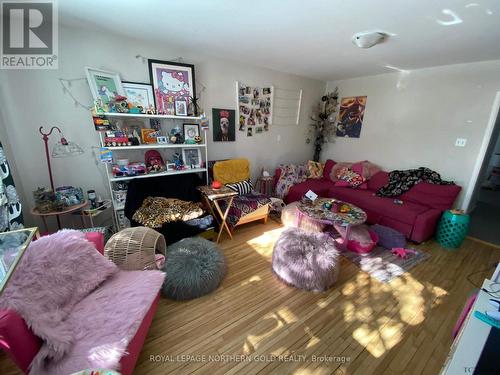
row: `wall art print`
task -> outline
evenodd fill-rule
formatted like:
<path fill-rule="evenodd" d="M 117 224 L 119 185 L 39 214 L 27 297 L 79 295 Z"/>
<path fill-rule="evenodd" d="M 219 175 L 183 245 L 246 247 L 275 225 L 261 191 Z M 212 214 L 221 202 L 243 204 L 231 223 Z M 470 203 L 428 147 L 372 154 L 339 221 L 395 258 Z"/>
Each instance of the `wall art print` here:
<path fill-rule="evenodd" d="M 366 104 L 367 100 L 367 96 L 358 96 L 354 97 L 341 98 L 340 107 L 339 111 L 336 135 L 342 137 L 359 138 L 363 122 Z"/>
<path fill-rule="evenodd" d="M 104 104 L 108 104 L 118 95 L 125 96 L 125 92 L 119 74 L 117 73 L 89 67 L 85 67 L 86 77 L 92 93 L 94 101 L 100 99 Z"/>
<path fill-rule="evenodd" d="M 22 209 L 22 205 L 16 190 L 14 182 L 7 159 L 0 141 L 0 232 L 9 231 L 24 228 L 24 223 Z"/>
<path fill-rule="evenodd" d="M 256 127 L 260 128 L 254 132 L 261 135 L 264 131 L 268 131 L 272 121 L 273 108 L 274 88 L 273 86 L 258 87 L 246 85 L 240 82 L 236 82 L 238 113 L 238 127 L 239 131 L 244 131 L 247 129 L 247 136 L 253 136 L 254 131 L 248 131 L 251 128 Z"/>
<path fill-rule="evenodd" d="M 212 108 L 213 130 L 213 142 L 219 142 L 235 141 L 235 110 Z"/>
<path fill-rule="evenodd" d="M 175 102 L 185 101 L 186 105 L 192 103 L 192 98 L 196 98 L 195 83 L 195 74 L 194 65 L 174 62 L 155 60 L 148 60 L 151 83 L 152 84 L 156 107 L 159 114 L 176 115 L 176 109 Z M 186 110 L 190 114 L 196 114 L 194 108 L 190 105 L 187 106 L 191 109 Z"/>

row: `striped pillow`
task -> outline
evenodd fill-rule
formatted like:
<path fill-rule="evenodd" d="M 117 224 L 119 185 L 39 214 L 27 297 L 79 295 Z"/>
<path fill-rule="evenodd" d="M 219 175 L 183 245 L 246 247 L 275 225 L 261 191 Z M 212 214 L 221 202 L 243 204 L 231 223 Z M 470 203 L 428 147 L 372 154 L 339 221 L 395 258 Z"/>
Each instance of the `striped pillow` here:
<path fill-rule="evenodd" d="M 238 193 L 238 195 L 245 195 L 251 193 L 253 189 L 252 183 L 251 183 L 250 179 L 246 180 L 245 180 L 238 182 L 224 185 L 227 187 Z"/>

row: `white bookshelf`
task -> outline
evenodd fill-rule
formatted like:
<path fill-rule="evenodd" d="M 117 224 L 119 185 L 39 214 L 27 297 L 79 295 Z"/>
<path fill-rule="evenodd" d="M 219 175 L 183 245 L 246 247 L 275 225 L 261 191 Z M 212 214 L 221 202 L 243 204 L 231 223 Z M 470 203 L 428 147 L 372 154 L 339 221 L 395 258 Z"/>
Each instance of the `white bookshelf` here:
<path fill-rule="evenodd" d="M 204 142 L 203 144 L 148 144 L 132 146 L 121 146 L 105 147 L 111 151 L 117 151 L 140 150 L 159 149 L 163 149 L 167 148 L 169 149 L 190 148 L 195 148 L 199 147 L 203 148 L 207 146 Z"/>
<path fill-rule="evenodd" d="M 145 178 L 184 174 L 195 173 L 203 173 L 207 172 L 207 168 L 190 168 L 181 170 L 165 171 L 134 176 L 113 176 L 112 171 L 112 165 L 105 165 L 107 179 L 113 207 L 114 217 L 116 228 L 119 230 L 123 228 L 120 224 L 119 216 L 123 216 L 124 205 L 117 205 L 113 191 L 115 190 L 113 184 L 119 182 L 125 182 L 137 178 L 141 179 Z M 124 158 L 127 152 L 147 151 L 152 149 L 165 150 L 181 150 L 185 148 L 197 148 L 204 149 L 202 156 L 206 165 L 208 161 L 207 138 L 207 132 L 205 128 L 202 132 L 204 143 L 198 144 L 146 144 L 127 146 L 118 146 L 108 147 L 104 146 L 104 137 L 103 132 L 99 132 L 100 147 L 104 147 L 113 152 L 113 162 L 120 158 Z M 177 120 L 190 121 L 197 121 L 201 120 L 201 116 L 184 116 L 162 115 L 139 114 L 121 113 L 103 113 L 109 119 L 117 120 L 119 128 L 121 125 L 120 120 L 131 119 L 143 119 L 141 120 L 153 119 L 166 120 L 170 122 Z M 150 125 L 146 123 L 146 128 Z M 208 182 L 208 172 L 207 174 L 207 184 Z M 129 159 L 132 162 L 136 160 Z M 162 123 L 162 127 L 166 123 Z"/>
<path fill-rule="evenodd" d="M 118 177 L 114 177 L 110 178 L 111 183 L 112 182 L 125 181 L 137 178 L 141 179 L 142 178 L 158 177 L 160 176 L 175 175 L 193 173 L 202 173 L 207 171 L 207 169 L 205 168 L 194 168 L 192 169 L 188 169 L 172 171 L 166 171 L 154 173 L 132 176 Z"/>
<path fill-rule="evenodd" d="M 172 115 L 168 115 L 136 114 L 124 113 L 112 112 L 108 112 L 101 114 L 107 117 L 114 118 L 137 118 L 156 119 L 160 119 L 183 120 L 188 120 L 197 121 L 201 119 L 201 116 L 182 116 Z"/>

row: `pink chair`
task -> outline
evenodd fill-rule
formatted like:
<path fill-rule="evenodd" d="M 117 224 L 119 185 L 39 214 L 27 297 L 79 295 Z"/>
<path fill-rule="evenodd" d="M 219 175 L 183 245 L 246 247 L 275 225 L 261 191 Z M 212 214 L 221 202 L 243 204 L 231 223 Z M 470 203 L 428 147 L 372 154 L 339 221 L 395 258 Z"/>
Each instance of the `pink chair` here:
<path fill-rule="evenodd" d="M 34 335 L 21 316 L 12 310 L 0 310 L 0 348 L 5 351 L 14 363 L 26 374 L 29 372 L 29 367 L 33 359 L 40 349 L 42 342 L 38 337 Z M 125 375 L 131 375 L 133 371 L 158 305 L 160 295 L 159 292 L 144 318 L 135 335 L 128 345 L 127 350 L 128 355 L 123 356 L 120 362 L 121 367 L 120 372 Z M 86 234 L 86 238 L 93 243 L 98 251 L 103 255 L 104 247 L 104 237 L 102 233 L 92 232 Z"/>

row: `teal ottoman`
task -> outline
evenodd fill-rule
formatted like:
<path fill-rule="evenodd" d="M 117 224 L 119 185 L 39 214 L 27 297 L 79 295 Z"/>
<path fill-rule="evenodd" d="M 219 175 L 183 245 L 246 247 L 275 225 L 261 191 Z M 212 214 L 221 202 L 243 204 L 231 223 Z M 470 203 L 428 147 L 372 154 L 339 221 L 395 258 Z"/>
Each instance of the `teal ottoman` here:
<path fill-rule="evenodd" d="M 469 215 L 450 210 L 446 210 L 443 214 L 438 225 L 436 236 L 437 242 L 443 247 L 452 249 L 460 247 L 468 232 L 470 219 Z"/>

